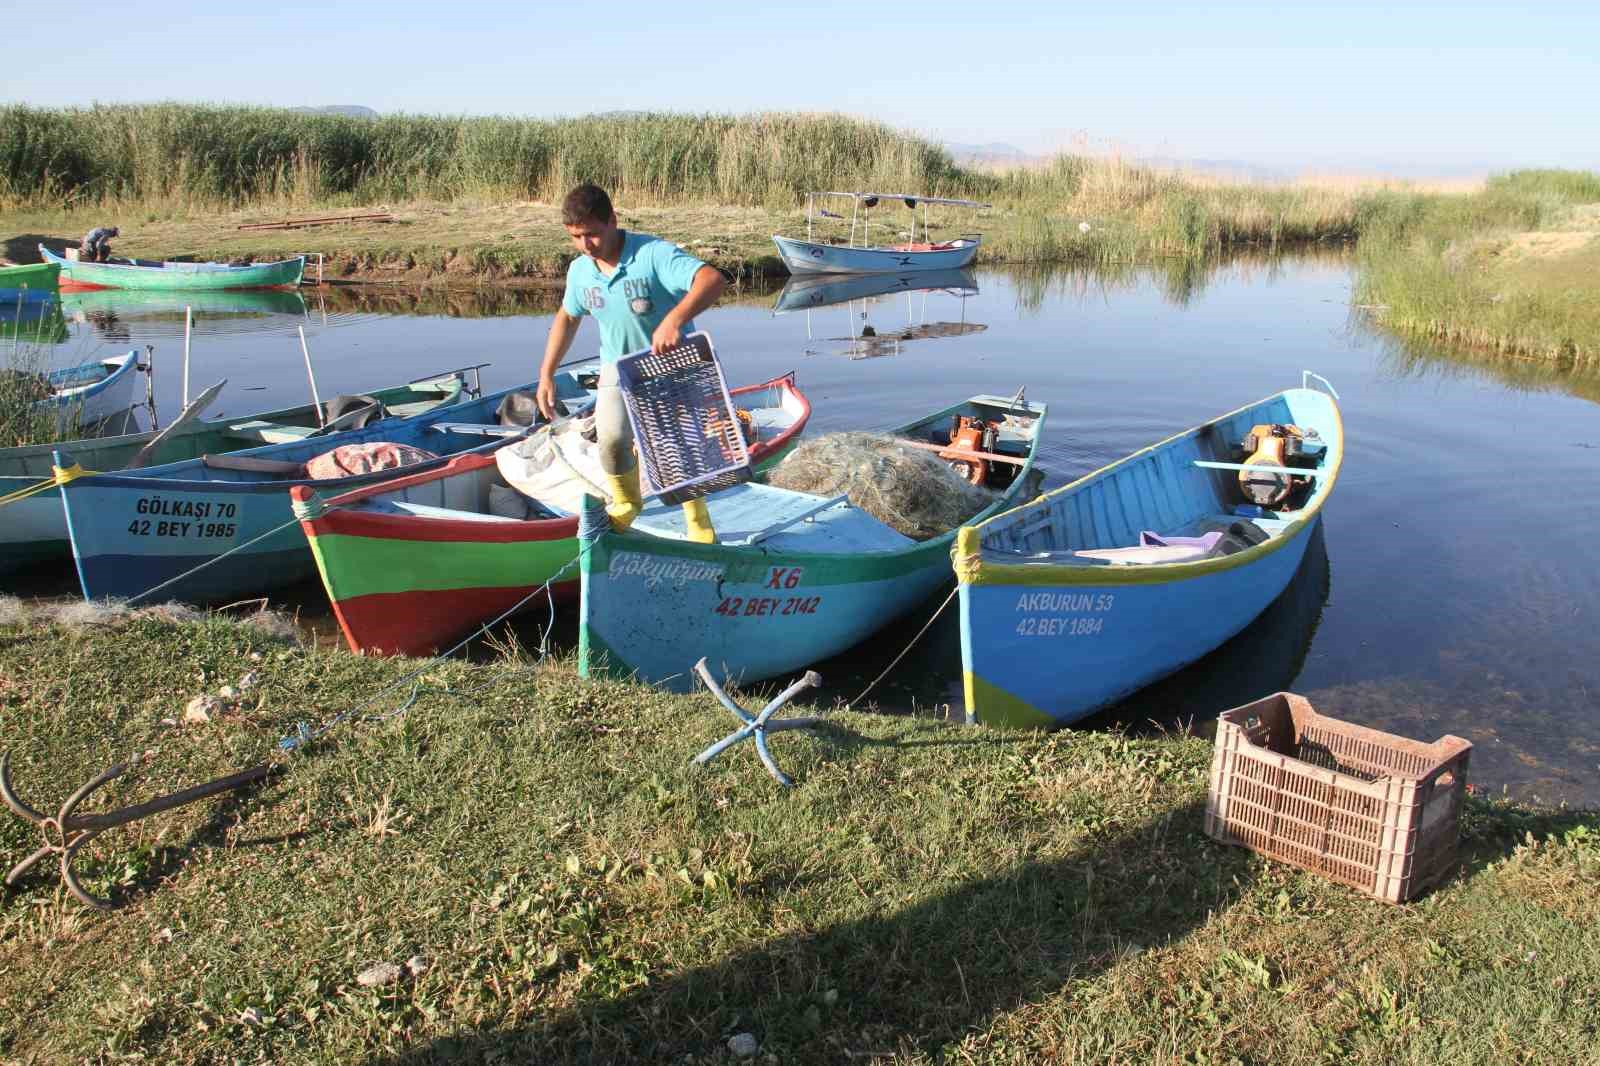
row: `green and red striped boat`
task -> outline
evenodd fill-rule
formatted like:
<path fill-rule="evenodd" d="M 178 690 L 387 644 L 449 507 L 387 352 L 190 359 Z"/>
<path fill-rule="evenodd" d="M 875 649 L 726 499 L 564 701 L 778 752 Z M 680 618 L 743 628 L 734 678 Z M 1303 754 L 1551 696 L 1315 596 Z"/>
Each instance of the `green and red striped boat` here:
<path fill-rule="evenodd" d="M 578 517 L 545 511 L 543 517 L 511 518 L 491 513 L 490 487 L 504 486 L 493 454 L 459 456 L 438 469 L 358 489 L 324 500 L 302 485 L 290 491 L 336 617 L 351 649 L 359 653 L 418 656 L 434 653 L 519 603 L 576 559 Z M 802 433 L 812 409 L 790 375 L 731 391 L 736 406 L 751 413 L 757 437 L 749 452 L 757 471 L 771 467 L 787 453 Z M 580 584 L 576 566 L 551 590 L 557 602 L 574 597 Z"/>
<path fill-rule="evenodd" d="M 92 263 L 70 260 L 56 255 L 40 244 L 39 250 L 45 262 L 60 267 L 60 286 L 66 289 L 212 290 L 287 287 L 297 287 L 302 279 L 305 256 L 281 261 L 243 265 L 208 262 L 133 261 Z"/>
<path fill-rule="evenodd" d="M 58 288 L 59 265 L 48 262 L 15 266 L 0 266 L 0 303 L 28 303 L 54 299 Z"/>

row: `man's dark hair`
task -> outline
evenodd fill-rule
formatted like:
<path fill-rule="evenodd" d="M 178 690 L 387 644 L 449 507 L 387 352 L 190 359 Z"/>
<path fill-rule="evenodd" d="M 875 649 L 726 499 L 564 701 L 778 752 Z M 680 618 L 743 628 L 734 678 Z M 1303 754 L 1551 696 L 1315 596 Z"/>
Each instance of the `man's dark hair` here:
<path fill-rule="evenodd" d="M 562 212 L 564 225 L 578 225 L 591 220 L 602 223 L 609 221 L 615 212 L 609 196 L 604 190 L 593 184 L 585 184 L 572 189 L 566 196 L 563 202 Z"/>

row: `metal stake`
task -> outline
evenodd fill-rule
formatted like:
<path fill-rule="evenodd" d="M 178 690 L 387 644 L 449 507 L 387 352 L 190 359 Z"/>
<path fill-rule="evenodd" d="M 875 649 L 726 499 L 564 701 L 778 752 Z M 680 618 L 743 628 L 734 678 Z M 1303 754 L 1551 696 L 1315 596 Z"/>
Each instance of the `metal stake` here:
<path fill-rule="evenodd" d="M 695 764 L 704 765 L 728 748 L 744 740 L 753 738 L 759 758 L 773 778 L 783 787 L 791 787 L 794 783 L 776 764 L 766 743 L 766 733 L 820 727 L 825 720 L 814 717 L 771 721 L 771 716 L 795 695 L 808 688 L 821 686 L 821 677 L 814 671 L 809 671 L 777 696 L 753 717 L 730 698 L 711 675 L 704 657 L 695 664 L 694 671 L 723 706 L 743 722 L 743 726 L 706 749 L 692 760 Z"/>

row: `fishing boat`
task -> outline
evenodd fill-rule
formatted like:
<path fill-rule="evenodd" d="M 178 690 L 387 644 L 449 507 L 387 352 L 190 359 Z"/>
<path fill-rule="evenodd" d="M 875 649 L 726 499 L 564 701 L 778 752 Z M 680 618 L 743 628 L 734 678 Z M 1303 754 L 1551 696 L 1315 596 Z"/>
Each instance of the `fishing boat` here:
<path fill-rule="evenodd" d="M 863 192 L 812 192 L 807 194 L 805 239 L 772 235 L 780 256 L 791 274 L 853 273 L 895 273 L 964 268 L 973 262 L 981 242 L 981 234 L 967 233 L 948 239 L 935 240 L 932 236 L 928 208 L 936 205 L 986 210 L 990 205 L 970 200 Z M 887 228 L 903 238 L 892 244 L 872 244 L 870 210 L 886 202 L 902 202 L 912 213 L 909 231 L 902 234 L 891 222 Z M 835 219 L 841 231 L 845 216 L 826 209 L 822 204 L 850 200 L 851 204 L 848 236 L 828 240 L 819 238 L 817 219 Z M 917 207 L 921 207 L 922 240 L 917 239 Z"/>
<path fill-rule="evenodd" d="M 584 508 L 579 531 L 581 584 L 579 659 L 581 674 L 629 676 L 683 692 L 692 686 L 691 668 L 700 657 L 734 683 L 748 683 L 793 673 L 866 639 L 921 602 L 949 578 L 949 552 L 955 529 L 919 543 L 838 497 L 832 499 L 751 482 L 718 492 L 705 499 L 721 542 L 707 545 L 687 540 L 681 507 L 648 505 L 627 531 L 613 530 L 597 505 Z M 891 431 L 896 436 L 940 452 L 950 449 L 952 422 L 960 416 L 993 425 L 994 442 L 985 461 L 1005 468 L 1009 482 L 977 518 L 1004 510 L 1027 489 L 1047 407 L 1019 396 L 977 396 Z"/>
<path fill-rule="evenodd" d="M 154 597 L 199 603 L 221 602 L 261 593 L 314 576 L 315 563 L 291 510 L 290 487 L 302 484 L 335 492 L 443 466 L 452 455 L 486 454 L 525 433 L 528 427 L 499 425 L 497 408 L 515 389 L 509 389 L 405 419 L 387 419 L 363 428 L 135 470 L 80 476 L 63 484 L 62 499 L 76 565 L 85 599 Z M 342 446 L 375 444 L 421 449 L 434 457 L 416 463 L 322 479 L 306 477 L 307 462 Z M 571 376 L 557 375 L 558 398 L 575 405 L 593 401 Z M 64 455 L 58 464 L 69 469 L 74 460 Z"/>
<path fill-rule="evenodd" d="M 0 305 L 14 305 L 20 303 L 47 302 L 54 299 L 58 289 L 59 264 L 46 262 L 16 266 L 0 266 Z"/>
<path fill-rule="evenodd" d="M 70 260 L 57 255 L 41 244 L 38 249 L 45 261 L 59 266 L 61 287 L 176 290 L 199 290 L 265 288 L 300 285 L 304 267 L 304 256 L 281 261 L 237 266 L 212 262 L 180 262 L 135 260 L 93 263 Z"/>
<path fill-rule="evenodd" d="M 312 437 L 320 430 L 317 410 L 310 404 L 265 412 L 176 422 L 163 432 L 151 431 L 0 449 L 0 499 L 17 496 L 0 509 L 0 575 L 37 563 L 70 558 L 71 547 L 59 489 L 54 486 L 23 496 L 23 491 L 53 477 L 53 452 L 67 446 L 81 466 L 92 471 L 118 471 L 137 461 L 152 466 Z M 446 372 L 420 380 L 367 392 L 393 417 L 409 417 L 461 400 L 465 382 L 462 372 Z"/>
<path fill-rule="evenodd" d="M 49 372 L 45 376 L 51 395 L 33 403 L 34 410 L 57 412 L 58 426 L 64 428 L 90 426 L 126 409 L 131 405 L 136 372 L 142 368 L 137 351 L 131 350 L 123 354 Z"/>
<path fill-rule="evenodd" d="M 990 725 L 1028 727 L 1070 723 L 1195 661 L 1247 627 L 1282 593 L 1298 567 L 1342 466 L 1344 439 L 1337 394 L 1325 380 L 1307 371 L 1302 385 L 1248 405 L 1146 448 L 1024 505 L 961 529 L 953 558 L 959 586 L 964 691 L 968 716 Z"/>
<path fill-rule="evenodd" d="M 439 469 L 325 498 L 308 486 L 295 486 L 291 491 L 322 580 L 349 647 L 357 653 L 425 655 L 440 649 L 522 602 L 565 568 L 570 575 L 551 588 L 558 600 L 577 593 L 577 516 L 518 496 L 513 499 L 529 506 L 526 518 L 495 513 L 492 494 L 509 494 L 493 456 L 475 454 L 457 457 Z M 732 390 L 733 403 L 751 417 L 750 460 L 760 472 L 785 456 L 804 430 L 811 407 L 790 376 Z"/>

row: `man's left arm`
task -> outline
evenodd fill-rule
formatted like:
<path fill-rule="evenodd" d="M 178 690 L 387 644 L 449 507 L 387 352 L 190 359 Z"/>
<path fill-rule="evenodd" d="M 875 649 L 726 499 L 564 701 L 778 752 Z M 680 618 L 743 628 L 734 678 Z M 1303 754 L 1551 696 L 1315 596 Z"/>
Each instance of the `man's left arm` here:
<path fill-rule="evenodd" d="M 722 293 L 725 285 L 722 273 L 712 266 L 701 264 L 694 274 L 692 282 L 687 293 L 664 317 L 652 333 L 652 350 L 658 354 L 682 344 L 682 328 L 684 324 L 715 303 Z"/>

